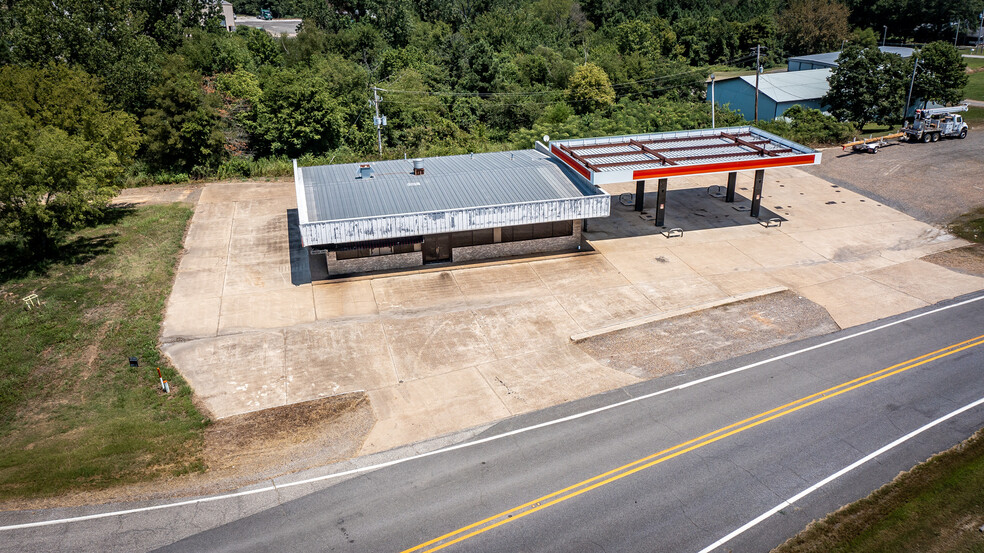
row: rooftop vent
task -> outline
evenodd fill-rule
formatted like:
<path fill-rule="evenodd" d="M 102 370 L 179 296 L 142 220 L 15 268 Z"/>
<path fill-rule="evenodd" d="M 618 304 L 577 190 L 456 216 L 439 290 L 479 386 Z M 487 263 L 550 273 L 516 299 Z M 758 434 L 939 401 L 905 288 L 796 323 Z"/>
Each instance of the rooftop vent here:
<path fill-rule="evenodd" d="M 355 178 L 364 179 L 373 178 L 373 170 L 370 164 L 366 163 L 364 164 L 360 164 L 359 167 L 358 174 Z"/>
<path fill-rule="evenodd" d="M 424 173 L 423 159 L 415 158 L 413 161 L 413 175 L 423 175 Z"/>

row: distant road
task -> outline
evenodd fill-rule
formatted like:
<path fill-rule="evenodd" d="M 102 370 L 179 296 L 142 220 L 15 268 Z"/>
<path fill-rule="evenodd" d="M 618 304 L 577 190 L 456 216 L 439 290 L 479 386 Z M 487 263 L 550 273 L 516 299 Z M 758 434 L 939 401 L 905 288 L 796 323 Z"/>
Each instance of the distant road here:
<path fill-rule="evenodd" d="M 236 15 L 236 25 L 240 25 L 258 28 L 262 29 L 274 36 L 279 36 L 283 35 L 292 36 L 296 34 L 298 25 L 303 21 L 300 19 L 285 19 L 263 20 L 250 16 Z"/>
<path fill-rule="evenodd" d="M 113 507 L 131 511 L 107 515 L 105 506 L 0 515 L 0 551 L 141 551 L 165 544 L 161 551 L 480 551 L 617 551 L 634 552 L 769 551 L 814 519 L 864 496 L 931 455 L 955 445 L 984 425 L 984 295 L 978 294 L 889 319 L 662 378 L 504 421 L 462 446 L 431 455 L 408 458 L 384 454 L 385 465 L 338 480 L 268 486 L 161 509 L 145 503 Z"/>
<path fill-rule="evenodd" d="M 769 551 L 815 518 L 863 496 L 934 453 L 954 445 L 984 425 L 984 407 L 976 406 L 907 440 L 788 506 L 781 503 L 895 440 L 955 410 L 984 399 L 984 302 L 976 301 L 808 351 L 802 348 L 857 334 L 856 329 L 804 343 L 781 347 L 713 368 L 715 372 L 772 358 L 746 370 L 551 426 L 479 445 L 382 469 L 177 542 L 163 551 L 313 551 L 699 551 L 774 507 L 783 507 L 751 529 L 720 545 L 720 551 Z M 652 381 L 577 405 L 579 411 L 645 395 L 707 375 L 708 371 L 697 371 L 675 378 Z M 488 432 L 493 435 L 573 412 L 570 405 L 505 422 Z"/>

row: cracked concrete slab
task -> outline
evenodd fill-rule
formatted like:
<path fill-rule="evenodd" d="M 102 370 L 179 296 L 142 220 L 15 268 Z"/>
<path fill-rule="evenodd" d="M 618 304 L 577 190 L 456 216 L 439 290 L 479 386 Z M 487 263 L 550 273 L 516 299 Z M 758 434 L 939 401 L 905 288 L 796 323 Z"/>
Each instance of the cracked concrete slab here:
<path fill-rule="evenodd" d="M 379 420 L 363 451 L 377 451 L 624 385 L 639 376 L 618 370 L 570 345 L 570 335 L 782 284 L 822 307 L 844 328 L 984 287 L 982 280 L 918 261 L 920 256 L 963 245 L 962 241 L 884 205 L 793 168 L 767 171 L 762 215 L 783 217 L 783 226 L 766 228 L 725 202 L 707 196 L 707 186 L 724 184 L 726 176 L 671 178 L 667 204 L 667 225 L 684 228 L 684 237 L 667 239 L 654 224 L 616 202 L 608 219 L 589 221 L 584 237 L 591 251 L 559 257 L 447 266 L 310 284 L 311 259 L 298 243 L 292 182 L 212 183 L 201 189 L 163 324 L 162 347 L 210 410 L 222 416 L 358 390 L 367 390 Z M 752 176 L 741 174 L 738 204 L 747 206 Z M 686 364 L 697 357 L 660 350 L 660 356 Z M 746 324 L 762 326 L 780 314 L 760 313 Z M 634 192 L 634 182 L 609 189 L 609 193 Z M 645 197 L 648 210 L 656 204 L 654 192 Z"/>

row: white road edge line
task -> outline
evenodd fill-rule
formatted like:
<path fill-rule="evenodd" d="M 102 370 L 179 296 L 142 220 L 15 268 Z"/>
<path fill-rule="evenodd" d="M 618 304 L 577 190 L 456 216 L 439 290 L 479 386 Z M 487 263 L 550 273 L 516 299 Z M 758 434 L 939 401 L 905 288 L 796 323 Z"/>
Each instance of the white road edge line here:
<path fill-rule="evenodd" d="M 927 430 L 936 426 L 970 409 L 984 404 L 984 398 L 981 398 L 925 425 L 886 445 L 798 493 L 705 548 L 698 553 L 709 553 L 762 522 L 781 510 L 792 506 L 796 502 L 820 488 L 884 453 L 894 448 Z"/>
<path fill-rule="evenodd" d="M 669 388 L 601 407 L 480 439 L 398 459 L 288 483 L 225 494 L 151 506 L 50 520 L 0 526 L 0 531 L 6 531 L 85 521 L 115 516 L 125 515 L 248 496 L 357 474 L 380 469 L 415 460 L 470 447 L 582 418 L 683 389 L 825 347 L 927 316 L 979 301 L 984 300 L 984 295 L 900 319 L 875 327 L 723 372 Z"/>

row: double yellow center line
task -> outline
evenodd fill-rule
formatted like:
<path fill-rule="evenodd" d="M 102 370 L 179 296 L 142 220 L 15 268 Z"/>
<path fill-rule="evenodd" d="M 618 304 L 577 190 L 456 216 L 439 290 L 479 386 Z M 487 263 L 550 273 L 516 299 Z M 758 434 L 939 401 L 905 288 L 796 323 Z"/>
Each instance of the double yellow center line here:
<path fill-rule="evenodd" d="M 785 404 L 652 454 L 557 491 L 479 521 L 406 550 L 401 553 L 421 552 L 426 553 L 437 551 L 582 494 L 691 451 L 847 392 L 953 354 L 984 344 L 984 334 L 905 361 Z"/>

